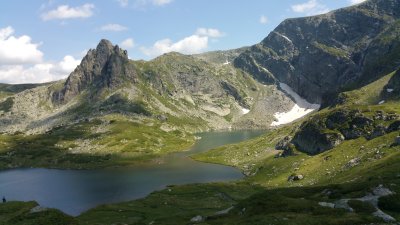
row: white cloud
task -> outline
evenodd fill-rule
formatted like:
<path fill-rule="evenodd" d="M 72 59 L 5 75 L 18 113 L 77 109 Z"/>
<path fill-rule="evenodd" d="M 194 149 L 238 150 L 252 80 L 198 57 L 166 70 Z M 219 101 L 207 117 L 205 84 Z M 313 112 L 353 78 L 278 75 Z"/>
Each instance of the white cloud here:
<path fill-rule="evenodd" d="M 129 39 L 126 39 L 120 43 L 121 48 L 125 49 L 132 48 L 135 46 L 135 43 L 133 39 L 131 38 L 127 38 Z"/>
<path fill-rule="evenodd" d="M 119 24 L 107 24 L 101 27 L 100 28 L 101 31 L 112 31 L 117 32 L 127 30 L 128 28 Z"/>
<path fill-rule="evenodd" d="M 308 15 L 313 15 L 327 13 L 329 10 L 330 9 L 326 6 L 320 3 L 316 0 L 310 0 L 304 3 L 292 5 L 291 8 L 293 12 L 300 13 Z"/>
<path fill-rule="evenodd" d="M 41 14 L 41 17 L 44 21 L 58 19 L 64 19 L 83 18 L 87 18 L 92 16 L 93 14 L 93 10 L 95 6 L 92 4 L 84 4 L 84 5 L 76 7 L 71 7 L 67 5 L 61 5 L 59 6 L 55 9 Z"/>
<path fill-rule="evenodd" d="M 80 62 L 80 61 L 71 56 L 67 55 L 60 62 L 56 63 L 40 63 L 29 66 L 21 65 L 8 65 L 0 66 L 0 83 L 10 83 L 14 84 L 21 83 L 40 83 L 63 79 L 67 77 L 76 67 Z"/>
<path fill-rule="evenodd" d="M 35 44 L 31 42 L 31 38 L 29 36 L 25 35 L 18 37 L 12 36 L 14 29 L 9 26 L 0 30 L 0 65 L 12 65 L 19 64 L 38 63 L 42 61 L 43 54 L 38 48 L 39 44 Z"/>
<path fill-rule="evenodd" d="M 58 63 L 52 65 L 50 72 L 57 77 L 64 78 L 70 73 L 80 64 L 81 60 L 75 59 L 73 56 L 67 55 L 63 58 L 63 60 Z"/>
<path fill-rule="evenodd" d="M 217 29 L 211 28 L 198 28 L 195 34 L 199 36 L 205 36 L 213 38 L 217 38 L 225 36 L 225 34 Z"/>
<path fill-rule="evenodd" d="M 259 21 L 261 24 L 267 24 L 269 22 L 268 18 L 264 15 L 261 15 Z"/>
<path fill-rule="evenodd" d="M 174 43 L 170 39 L 166 39 L 160 40 L 154 43 L 154 45 L 150 48 L 141 47 L 140 49 L 145 55 L 153 57 L 166 53 L 174 51 L 186 54 L 192 54 L 199 53 L 203 51 L 208 48 L 208 44 L 209 38 L 206 36 L 192 35 Z"/>
<path fill-rule="evenodd" d="M 155 57 L 165 53 L 171 52 L 176 51 L 174 52 L 179 52 L 185 54 L 195 54 L 203 52 L 207 50 L 210 38 L 216 38 L 223 37 L 225 34 L 217 29 L 211 28 L 198 28 L 194 34 L 190 36 L 184 38 L 174 43 L 171 39 L 166 38 L 155 42 L 152 47 L 141 47 L 140 50 L 146 55 L 151 57 Z"/>
<path fill-rule="evenodd" d="M 172 2 L 174 0 L 151 0 L 152 4 L 155 5 L 159 6 L 168 4 Z"/>
<path fill-rule="evenodd" d="M 143 7 L 147 5 L 162 6 L 169 4 L 173 2 L 173 0 L 136 0 L 134 4 L 136 6 L 134 7 L 139 7 L 139 8 Z"/>
<path fill-rule="evenodd" d="M 358 4 L 363 2 L 367 0 L 349 0 L 349 3 L 352 5 Z"/>
<path fill-rule="evenodd" d="M 13 28 L 9 26 L 0 30 L 0 83 L 38 83 L 51 81 L 65 78 L 69 73 L 73 71 L 80 61 L 71 56 L 67 55 L 59 62 L 43 62 L 43 58 L 44 54 L 38 49 L 39 45 L 31 42 L 31 38 L 29 36 L 25 35 L 18 37 L 13 36 L 14 32 Z"/>
<path fill-rule="evenodd" d="M 117 0 L 119 3 L 121 7 L 127 7 L 129 4 L 129 0 Z"/>

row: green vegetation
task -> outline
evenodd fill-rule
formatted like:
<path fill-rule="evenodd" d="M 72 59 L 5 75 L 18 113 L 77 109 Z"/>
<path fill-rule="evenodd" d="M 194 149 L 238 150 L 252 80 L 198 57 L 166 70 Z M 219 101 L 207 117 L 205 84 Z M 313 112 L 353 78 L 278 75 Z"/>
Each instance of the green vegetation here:
<path fill-rule="evenodd" d="M 172 225 L 181 224 L 186 224 L 194 217 L 198 215 L 209 216 L 213 216 L 217 212 L 229 208 L 238 201 L 250 196 L 258 192 L 262 189 L 256 187 L 249 189 L 247 185 L 237 184 L 195 184 L 197 185 L 175 186 L 171 186 L 164 190 L 155 192 L 144 199 L 123 203 L 111 205 L 100 206 L 80 215 L 77 219 L 83 224 L 106 224 L 117 223 L 140 224 L 168 224 Z"/>
<path fill-rule="evenodd" d="M 336 57 L 345 58 L 347 58 L 349 53 L 342 49 L 334 47 L 332 47 L 322 44 L 323 43 L 314 42 L 313 44 L 316 48 L 320 49 L 326 53 L 327 53 Z"/>
<path fill-rule="evenodd" d="M 388 75 L 384 76 L 376 81 L 358 89 L 352 91 L 344 92 L 340 94 L 340 97 L 344 99 L 346 105 L 373 105 L 379 103 L 380 99 L 381 92 L 386 90 L 383 90 L 385 86 L 393 76 L 396 72 L 393 72 Z"/>
<path fill-rule="evenodd" d="M 375 207 L 369 203 L 358 200 L 349 200 L 348 203 L 351 208 L 355 210 L 356 213 L 361 213 L 370 214 L 376 211 Z"/>
<path fill-rule="evenodd" d="M 77 225 L 79 224 L 77 220 L 57 210 L 51 209 L 46 209 L 40 208 L 36 202 L 9 202 L 0 204 L 0 225 L 63 225 Z"/>
<path fill-rule="evenodd" d="M 31 167 L 72 168 L 84 169 L 110 167 L 126 165 L 152 159 L 168 153 L 185 150 L 189 148 L 194 142 L 193 136 L 184 132 L 177 131 L 173 132 L 166 132 L 160 129 L 161 123 L 157 121 L 149 119 L 143 119 L 142 121 L 132 122 L 129 118 L 116 114 L 110 115 L 70 125 L 60 126 L 45 134 L 31 135 L 16 134 L 12 135 L 4 134 L 0 136 L 0 168 Z"/>
<path fill-rule="evenodd" d="M 397 219 L 400 219 L 400 195 L 397 193 L 392 195 L 381 197 L 379 200 L 378 205 L 380 209 L 392 215 Z"/>
<path fill-rule="evenodd" d="M 335 37 L 330 40 L 343 48 L 326 45 L 315 41 L 312 33 L 308 34 L 300 23 L 284 22 L 298 28 L 298 37 L 304 35 L 301 41 L 313 47 L 304 53 L 319 56 L 328 54 L 329 66 L 339 70 L 332 74 L 341 79 L 326 82 L 335 88 L 345 84 L 361 86 L 362 82 L 354 82 L 355 78 L 346 77 L 353 72 L 366 82 L 381 78 L 364 87 L 340 94 L 336 105 L 326 108 L 292 124 L 276 128 L 257 138 L 240 143 L 224 146 L 192 156 L 195 160 L 237 167 L 247 176 L 243 179 L 235 182 L 171 186 L 138 200 L 96 207 L 75 218 L 67 216 L 56 210 L 37 210 L 35 202 L 12 202 L 0 205 L 0 224 L 79 224 L 83 225 L 120 224 L 262 224 L 353 224 L 377 224 L 385 222 L 372 214 L 378 209 L 373 205 L 360 199 L 373 194 L 377 187 L 384 187 L 397 194 L 378 197 L 378 208 L 400 221 L 399 192 L 400 145 L 394 143 L 399 134 L 399 128 L 387 129 L 391 124 L 399 122 L 400 106 L 398 99 L 390 98 L 382 102 L 387 84 L 394 77 L 394 73 L 381 77 L 382 73 L 397 67 L 400 56 L 400 46 L 396 41 L 399 34 L 399 21 L 380 29 L 395 13 L 376 13 L 368 9 L 363 9 L 359 12 L 371 18 L 382 19 L 374 28 L 379 34 L 354 35 L 354 45 L 343 37 Z M 223 60 L 224 55 L 213 53 L 203 56 L 204 61 L 177 53 L 168 53 L 149 62 L 141 61 L 128 63 L 132 68 L 132 84 L 118 73 L 113 74 L 117 81 L 115 87 L 93 83 L 76 93 L 78 104 L 62 112 L 70 124 L 65 123 L 43 134 L 29 135 L 18 133 L 0 135 L 0 169 L 24 167 L 76 168 L 83 169 L 125 166 L 153 159 L 169 153 L 188 149 L 195 141 L 191 132 L 210 129 L 214 118 L 236 122 L 237 102 L 244 108 L 267 98 L 257 98 L 261 95 L 271 96 L 267 87 L 259 91 L 263 84 L 255 82 L 253 77 L 231 66 L 206 63 L 209 59 Z M 297 39 L 289 46 L 279 45 L 279 50 L 265 42 L 252 47 L 241 64 L 248 71 L 257 70 L 255 76 L 264 81 L 277 82 L 268 68 L 283 68 L 274 71 L 282 80 L 297 82 L 288 78 L 301 73 L 304 77 L 297 83 L 310 82 L 312 88 L 328 77 L 319 75 L 324 72 L 308 67 L 320 59 L 310 57 L 310 63 L 303 58 L 296 45 Z M 0 86 L 0 111 L 9 112 L 14 103 L 12 94 L 30 87 L 4 87 Z M 287 143 L 292 154 L 283 154 L 282 150 L 275 150 L 276 144 L 286 139 L 291 140 L 307 140 L 301 145 L 297 142 Z M 200 107 L 209 105 L 233 110 L 223 117 Z M 315 28 L 325 24 L 320 18 L 304 18 Z M 60 81 L 48 88 L 49 92 L 62 89 Z M 257 115 L 250 113 L 248 123 L 258 121 Z M 346 138 L 343 130 L 361 134 Z M 338 26 L 331 30 L 341 34 L 342 27 Z M 360 23 L 351 19 L 348 27 Z M 47 102 L 41 102 L 40 107 L 45 108 Z M 354 28 L 351 33 L 357 34 L 358 30 Z M 272 64 L 265 67 L 267 61 Z M 375 131 L 382 131 L 374 136 Z M 341 58 L 338 63 L 333 60 Z"/>
<path fill-rule="evenodd" d="M 14 94 L 19 93 L 26 90 L 45 85 L 47 85 L 50 83 L 38 84 L 14 84 L 16 85 L 6 84 L 0 83 L 0 100 L 3 98 L 8 97 Z"/>
<path fill-rule="evenodd" d="M 12 97 L 8 97 L 7 99 L 0 103 L 0 111 L 9 112 L 11 109 L 14 103 L 14 98 Z"/>

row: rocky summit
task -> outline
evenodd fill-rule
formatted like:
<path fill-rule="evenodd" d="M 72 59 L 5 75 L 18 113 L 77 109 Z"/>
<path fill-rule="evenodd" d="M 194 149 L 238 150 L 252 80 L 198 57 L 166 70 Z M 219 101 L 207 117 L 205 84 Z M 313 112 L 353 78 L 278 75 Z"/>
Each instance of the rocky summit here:
<path fill-rule="evenodd" d="M 287 83 L 299 94 L 312 102 L 322 102 L 324 96 L 335 93 L 350 87 L 355 87 L 369 83 L 377 78 L 398 68 L 400 43 L 398 36 L 400 12 L 400 2 L 396 0 L 371 0 L 359 5 L 338 10 L 322 15 L 302 18 L 288 19 L 284 21 L 260 43 L 253 46 L 236 58 L 234 62 L 235 66 L 248 72 L 259 80 L 268 84 L 279 82 Z"/>
<path fill-rule="evenodd" d="M 66 103 L 83 91 L 91 87 L 97 91 L 103 88 L 115 89 L 125 82 L 135 82 L 135 71 L 132 64 L 129 64 L 128 54 L 126 50 L 123 50 L 117 46 L 113 46 L 111 42 L 105 39 L 101 40 L 96 49 L 90 50 L 84 58 L 81 63 L 71 74 L 66 81 L 62 89 L 53 93 L 53 101 L 59 103 Z"/>

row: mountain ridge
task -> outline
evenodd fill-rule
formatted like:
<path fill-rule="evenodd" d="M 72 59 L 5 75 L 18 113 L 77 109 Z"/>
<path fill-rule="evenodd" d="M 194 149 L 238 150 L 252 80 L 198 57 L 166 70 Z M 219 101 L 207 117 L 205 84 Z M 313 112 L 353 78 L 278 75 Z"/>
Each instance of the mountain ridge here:
<path fill-rule="evenodd" d="M 323 15 L 285 20 L 261 42 L 240 55 L 234 62 L 235 66 L 249 72 L 262 81 L 268 83 L 282 82 L 287 84 L 303 97 L 312 102 L 322 103 L 323 95 L 333 92 L 338 92 L 344 87 L 363 79 L 365 84 L 374 80 L 387 73 L 396 69 L 398 65 L 396 57 L 394 65 L 390 66 L 390 62 L 386 63 L 387 68 L 374 64 L 374 61 L 391 54 L 396 54 L 396 47 L 400 43 L 394 39 L 385 44 L 381 43 L 379 35 L 384 33 L 389 26 L 396 26 L 400 13 L 400 2 L 395 0 L 384 1 L 380 0 L 371 0 L 358 5 L 333 11 Z M 360 24 L 370 24 L 364 27 Z"/>

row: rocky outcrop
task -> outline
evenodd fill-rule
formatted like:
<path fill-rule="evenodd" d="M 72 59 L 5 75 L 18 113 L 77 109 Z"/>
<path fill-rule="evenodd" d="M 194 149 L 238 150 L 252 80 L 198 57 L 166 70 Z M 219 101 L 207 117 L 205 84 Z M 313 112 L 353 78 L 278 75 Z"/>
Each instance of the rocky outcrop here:
<path fill-rule="evenodd" d="M 387 127 L 387 132 L 390 133 L 390 132 L 399 131 L 400 129 L 400 121 L 398 121 L 400 120 L 396 121 L 390 124 L 388 128 Z"/>
<path fill-rule="evenodd" d="M 126 81 L 134 82 L 136 77 L 134 67 L 129 61 L 127 51 L 120 49 L 117 45 L 113 46 L 110 41 L 102 39 L 96 48 L 97 49 L 91 49 L 83 59 L 81 63 L 70 75 L 66 81 L 62 89 L 53 93 L 53 102 L 58 103 L 64 103 L 69 101 L 86 89 L 92 86 L 97 92 L 103 88 L 110 88 L 112 89 L 118 87 Z"/>
<path fill-rule="evenodd" d="M 276 144 L 275 149 L 278 150 L 282 150 L 284 151 L 277 156 L 278 157 L 286 157 L 295 155 L 295 147 L 293 143 L 291 143 L 292 138 L 291 136 L 287 136 L 281 140 Z"/>
<path fill-rule="evenodd" d="M 332 130 L 327 131 L 321 128 L 318 124 L 311 121 L 312 122 L 307 122 L 302 125 L 299 132 L 298 131 L 292 141 L 296 145 L 297 149 L 311 155 L 315 155 L 335 147 L 342 143 L 345 139 L 343 135 L 339 132 L 331 131 Z"/>
<path fill-rule="evenodd" d="M 293 138 L 287 137 L 277 143 L 275 147 L 278 150 L 284 150 L 283 155 L 285 152 L 292 152 L 295 148 L 300 151 L 304 152 L 311 155 L 315 155 L 333 148 L 339 145 L 345 140 L 355 139 L 361 137 L 368 139 L 373 139 L 398 130 L 400 129 L 400 121 L 397 121 L 398 115 L 393 113 L 387 113 L 383 111 L 376 111 L 373 116 L 367 116 L 362 112 L 358 110 L 350 110 L 341 109 L 332 112 L 325 116 L 314 116 L 302 124 Z M 390 122 L 390 126 L 384 126 L 388 121 Z M 291 143 L 295 145 L 295 147 L 291 147 Z"/>
<path fill-rule="evenodd" d="M 297 93 L 311 102 L 321 102 L 323 96 L 329 93 L 337 92 L 345 85 L 353 84 L 360 85 L 370 82 L 382 75 L 384 71 L 389 72 L 397 68 L 400 57 L 399 51 L 400 47 L 400 40 L 395 38 L 399 25 L 398 20 L 400 16 L 400 0 L 370 0 L 360 5 L 338 10 L 319 16 L 292 19 L 288 19 L 283 22 L 260 43 L 251 47 L 234 60 L 234 65 L 248 72 L 261 81 L 267 83 L 283 82 L 287 84 L 294 89 Z"/>
<path fill-rule="evenodd" d="M 225 81 L 221 81 L 220 83 L 222 87 L 228 95 L 230 95 L 243 107 L 247 108 L 249 107 L 246 103 L 244 99 L 236 88 L 232 85 Z"/>

